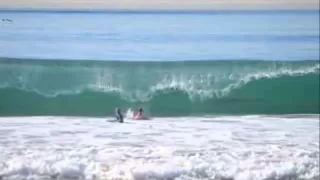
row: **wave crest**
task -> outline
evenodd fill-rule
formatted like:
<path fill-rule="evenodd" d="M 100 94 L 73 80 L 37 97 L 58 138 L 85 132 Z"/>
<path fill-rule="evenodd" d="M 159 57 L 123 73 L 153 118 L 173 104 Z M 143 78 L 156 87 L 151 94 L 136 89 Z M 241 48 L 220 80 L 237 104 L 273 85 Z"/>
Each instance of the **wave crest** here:
<path fill-rule="evenodd" d="M 228 109 L 234 112 L 248 112 L 250 110 L 239 108 L 248 104 L 259 106 L 257 113 L 272 112 L 277 111 L 267 109 L 279 106 L 288 106 L 287 112 L 301 111 L 308 112 L 318 112 L 315 108 L 319 107 L 319 102 L 315 102 L 319 95 L 319 63 L 314 61 L 292 62 L 236 62 L 232 61 L 222 62 L 170 62 L 144 63 L 126 62 L 98 64 L 94 62 L 88 65 L 79 64 L 71 65 L 64 62 L 48 64 L 42 62 L 28 63 L 0 62 L 0 95 L 3 100 L 0 106 L 7 108 L 16 108 L 20 102 L 29 101 L 36 98 L 39 102 L 38 106 L 63 106 L 67 104 L 76 109 L 73 114 L 77 114 L 79 109 L 84 109 L 90 106 L 100 109 L 98 114 L 102 114 L 102 106 L 112 109 L 116 105 L 127 107 L 139 105 L 147 106 L 151 109 L 164 109 L 171 103 L 170 107 L 181 113 L 195 113 L 228 112 Z M 53 112 L 49 108 L 47 112 Z M 67 114 L 71 111 L 63 112 Z"/>

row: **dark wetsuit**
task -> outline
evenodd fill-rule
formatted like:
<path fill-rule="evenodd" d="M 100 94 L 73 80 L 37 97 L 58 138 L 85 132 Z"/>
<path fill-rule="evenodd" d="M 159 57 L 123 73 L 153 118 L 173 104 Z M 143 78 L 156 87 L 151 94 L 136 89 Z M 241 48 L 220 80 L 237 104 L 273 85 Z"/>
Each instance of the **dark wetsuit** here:
<path fill-rule="evenodd" d="M 116 115 L 116 119 L 121 123 L 123 123 L 123 115 L 121 113 L 117 113 Z"/>

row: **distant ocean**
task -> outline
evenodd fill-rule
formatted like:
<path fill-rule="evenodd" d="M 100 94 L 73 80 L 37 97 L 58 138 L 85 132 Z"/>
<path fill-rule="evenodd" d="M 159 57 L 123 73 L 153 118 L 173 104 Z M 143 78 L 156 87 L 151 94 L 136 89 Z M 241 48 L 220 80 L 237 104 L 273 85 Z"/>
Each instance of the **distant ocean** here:
<path fill-rule="evenodd" d="M 319 74 L 320 70 L 319 39 L 319 10 L 261 11 L 152 12 L 104 11 L 0 11 L 0 179 L 53 179 L 68 180 L 72 179 L 113 180 L 194 180 L 319 180 Z M 137 121 L 126 118 L 124 124 L 110 123 L 105 121 L 113 118 L 114 107 L 121 107 L 124 113 L 129 109 L 143 107 L 146 113 L 153 118 L 149 121 Z"/>
<path fill-rule="evenodd" d="M 188 12 L 184 13 L 174 12 L 169 13 L 161 12 L 80 12 L 56 11 L 51 12 L 41 11 L 16 11 L 12 12 L 0 11 L 0 57 L 31 58 L 43 59 L 98 60 L 114 60 L 147 61 L 161 60 L 172 61 L 201 60 L 319 60 L 319 11 L 236 11 Z M 1 19 L 8 19 L 13 21 L 1 21 Z"/>

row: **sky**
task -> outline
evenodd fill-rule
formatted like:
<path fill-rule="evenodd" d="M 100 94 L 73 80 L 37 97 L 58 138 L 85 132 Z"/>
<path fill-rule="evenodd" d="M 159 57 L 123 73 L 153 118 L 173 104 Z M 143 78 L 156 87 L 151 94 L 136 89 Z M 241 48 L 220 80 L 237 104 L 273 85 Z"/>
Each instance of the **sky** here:
<path fill-rule="evenodd" d="M 83 9 L 88 10 L 104 10 L 102 9 L 111 10 L 204 10 L 227 9 L 319 9 L 319 0 L 0 0 L 0 9 L 74 9 L 79 10 Z"/>

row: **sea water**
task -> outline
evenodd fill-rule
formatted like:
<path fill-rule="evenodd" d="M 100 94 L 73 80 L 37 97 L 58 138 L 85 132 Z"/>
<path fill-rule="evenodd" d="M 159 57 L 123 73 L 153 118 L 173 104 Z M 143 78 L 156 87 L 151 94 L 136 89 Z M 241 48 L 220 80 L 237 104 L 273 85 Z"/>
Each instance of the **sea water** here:
<path fill-rule="evenodd" d="M 194 12 L 183 13 L 179 12 L 114 12 L 48 11 L 0 11 L 0 19 L 8 19 L 12 21 L 0 21 L 0 57 L 60 59 L 117 60 L 153 61 L 158 60 L 174 61 L 179 60 L 237 60 L 241 59 L 250 60 L 319 60 L 319 10 L 301 11 L 228 11 Z"/>
<path fill-rule="evenodd" d="M 5 179 L 104 179 L 173 180 L 195 180 L 220 179 L 253 180 L 272 179 L 276 180 L 301 179 L 319 179 L 319 115 L 253 115 L 239 116 L 225 115 L 223 116 L 189 117 L 169 118 L 155 118 L 150 121 L 125 120 L 123 124 L 107 122 L 107 118 L 63 117 L 44 116 L 40 117 L 6 117 L 0 118 L 0 175 Z"/>
<path fill-rule="evenodd" d="M 57 179 L 66 180 L 83 179 L 178 180 L 301 180 L 319 180 L 319 11 L 223 11 L 201 12 L 133 12 L 5 11 L 1 10 L 0 16 L 0 66 L 0 179 Z M 120 107 L 124 114 L 127 109 L 144 107 L 146 114 L 152 117 L 150 121 L 137 121 L 125 119 L 125 123 L 111 123 L 115 107 Z"/>

